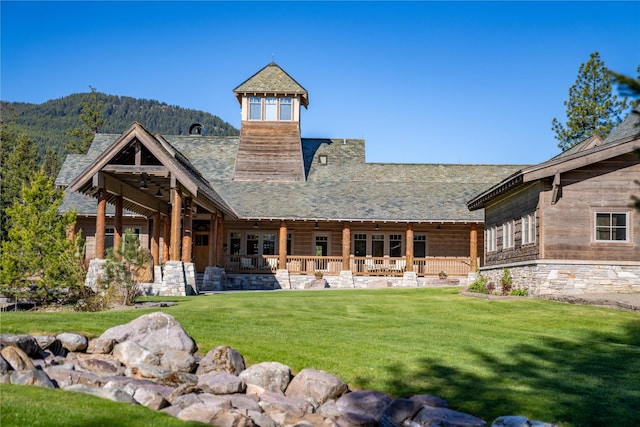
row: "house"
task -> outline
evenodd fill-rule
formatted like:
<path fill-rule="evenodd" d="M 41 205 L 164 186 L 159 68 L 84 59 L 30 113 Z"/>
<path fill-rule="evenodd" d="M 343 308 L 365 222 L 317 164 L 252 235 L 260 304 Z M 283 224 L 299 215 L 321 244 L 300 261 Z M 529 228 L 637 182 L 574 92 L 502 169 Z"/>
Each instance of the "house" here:
<path fill-rule="evenodd" d="M 88 284 L 94 283 L 109 246 L 120 245 L 125 228 L 134 228 L 152 255 L 154 267 L 148 291 L 155 294 L 186 294 L 205 290 L 299 288 L 320 271 L 331 287 L 418 286 L 437 279 L 440 272 L 463 282 L 483 256 L 483 213 L 466 209 L 467 199 L 523 167 L 514 165 L 398 164 L 366 163 L 364 140 L 343 138 L 311 139 L 301 137 L 300 112 L 310 104 L 307 91 L 275 63 L 270 63 L 233 90 L 241 108 L 242 119 L 240 137 L 207 136 L 196 123 L 188 135 L 154 135 L 136 122 L 120 135 L 97 134 L 86 155 L 68 155 L 56 183 L 67 191 L 62 209 L 72 207 L 78 211 L 77 229 L 83 231 L 89 265 Z"/>
<path fill-rule="evenodd" d="M 640 211 L 634 208 L 634 201 L 640 194 L 640 155 L 634 151 L 640 149 L 640 114 L 633 112 L 603 141 L 597 135 L 586 140 L 546 162 L 522 169 L 479 194 L 468 202 L 469 209 L 473 211 L 484 209 L 485 249 L 481 273 L 497 284 L 504 268 L 510 269 L 514 286 L 527 288 L 535 295 L 640 291 Z"/>

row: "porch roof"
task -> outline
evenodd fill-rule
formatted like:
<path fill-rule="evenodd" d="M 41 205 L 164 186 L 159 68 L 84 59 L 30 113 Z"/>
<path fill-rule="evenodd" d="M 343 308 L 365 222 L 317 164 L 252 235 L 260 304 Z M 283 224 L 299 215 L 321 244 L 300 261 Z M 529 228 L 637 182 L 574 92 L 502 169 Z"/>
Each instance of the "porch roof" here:
<path fill-rule="evenodd" d="M 523 165 L 400 164 L 365 163 L 364 141 L 356 139 L 302 139 L 306 182 L 242 182 L 232 181 L 235 160 L 238 147 L 238 138 L 183 135 L 162 137 L 173 147 L 182 154 L 240 219 L 255 220 L 326 220 L 380 222 L 483 222 L 482 212 L 467 210 L 466 201 L 484 189 L 521 169 Z M 69 156 L 56 181 L 57 185 L 65 186 L 101 155 L 120 135 L 97 135 L 86 156 Z M 67 194 L 63 208 L 74 206 L 81 215 L 95 215 L 95 200 L 78 193 Z M 326 156 L 326 165 L 319 162 L 320 156 Z"/>

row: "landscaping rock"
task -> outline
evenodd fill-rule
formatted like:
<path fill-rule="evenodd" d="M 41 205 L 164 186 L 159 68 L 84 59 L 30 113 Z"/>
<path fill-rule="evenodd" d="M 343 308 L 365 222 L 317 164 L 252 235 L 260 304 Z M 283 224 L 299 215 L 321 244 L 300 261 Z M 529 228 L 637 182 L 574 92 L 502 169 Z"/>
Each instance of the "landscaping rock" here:
<path fill-rule="evenodd" d="M 12 372 L 10 380 L 12 384 L 21 385 L 27 385 L 38 386 L 48 388 L 56 388 L 55 384 L 51 380 L 47 374 L 43 371 L 33 369 L 35 370 L 15 371 Z"/>
<path fill-rule="evenodd" d="M 161 353 L 169 349 L 185 351 L 193 355 L 197 349 L 195 342 L 184 330 L 174 317 L 168 314 L 160 312 L 154 312 L 137 318 L 127 324 L 114 327 L 107 330 L 99 337 L 102 339 L 112 339 L 119 343 L 127 341 L 132 341 L 154 353 Z"/>
<path fill-rule="evenodd" d="M 289 367 L 277 362 L 263 362 L 246 368 L 241 354 L 229 346 L 216 346 L 203 357 L 193 355 L 194 343 L 187 345 L 188 350 L 171 347 L 171 340 L 178 335 L 183 344 L 188 336 L 172 317 L 144 315 L 122 327 L 112 328 L 99 338 L 88 341 L 85 347 L 79 334 L 61 334 L 56 337 L 42 336 L 37 338 L 26 336 L 3 338 L 3 346 L 0 350 L 0 382 L 58 388 L 91 394 L 116 401 L 137 404 L 183 419 L 210 423 L 219 427 L 421 427 L 485 427 L 486 423 L 479 418 L 449 409 L 446 401 L 436 396 L 420 395 L 394 400 L 385 393 L 373 390 L 351 392 L 342 380 L 324 371 L 305 368 L 293 377 Z M 551 424 L 528 420 L 523 417 L 504 416 L 496 419 L 491 427 L 556 427 Z M 151 343 L 143 335 L 143 324 L 156 339 Z M 161 325 L 178 332 L 161 332 Z M 36 355 L 30 357 L 22 348 L 26 348 Z M 54 356 L 54 351 L 67 357 Z M 38 350 L 33 352 L 33 342 Z"/>
<path fill-rule="evenodd" d="M 37 357 L 40 350 L 40 348 L 34 337 L 27 335 L 0 334 L 0 348 L 4 347 L 9 346 L 17 347 L 25 353 L 30 357 Z"/>
<path fill-rule="evenodd" d="M 89 341 L 88 347 L 86 352 L 92 354 L 109 354 L 113 349 L 116 343 L 115 339 L 96 338 Z"/>
<path fill-rule="evenodd" d="M 188 352 L 179 350 L 167 349 L 162 355 L 160 359 L 160 365 L 166 369 L 172 371 L 185 372 L 189 373 L 194 372 L 197 366 L 196 359 Z"/>
<path fill-rule="evenodd" d="M 348 391 L 347 384 L 335 376 L 324 371 L 306 368 L 299 372 L 291 381 L 285 392 L 285 396 L 310 401 L 316 407 L 320 406 L 329 399 L 336 399 Z"/>
<path fill-rule="evenodd" d="M 251 366 L 240 373 L 239 377 L 248 385 L 250 384 L 258 386 L 263 390 L 285 392 L 290 382 L 291 376 L 291 369 L 286 365 L 276 362 L 263 362 Z"/>
<path fill-rule="evenodd" d="M 70 333 L 62 333 L 58 335 L 57 334 L 56 339 L 59 340 L 63 347 L 70 352 L 85 351 L 88 345 L 88 339 L 80 334 Z"/>
<path fill-rule="evenodd" d="M 222 394 L 231 394 L 244 392 L 245 388 L 244 382 L 237 376 L 224 372 L 211 372 L 200 376 L 199 376 L 197 385 L 204 390 L 217 395 Z"/>
<path fill-rule="evenodd" d="M 209 351 L 204 358 L 200 360 L 196 373 L 196 375 L 201 375 L 210 372 L 226 372 L 235 375 L 239 375 L 245 368 L 245 364 L 244 359 L 240 353 L 231 347 L 225 346 L 219 346 Z"/>
<path fill-rule="evenodd" d="M 124 341 L 115 346 L 112 353 L 115 358 L 121 363 L 129 368 L 138 366 L 142 364 L 155 365 L 159 365 L 160 359 L 148 350 L 140 345 L 135 341 Z"/>
<path fill-rule="evenodd" d="M 34 370 L 36 369 L 30 357 L 20 348 L 16 346 L 8 346 L 0 350 L 0 354 L 12 369 L 16 371 L 30 370 Z"/>

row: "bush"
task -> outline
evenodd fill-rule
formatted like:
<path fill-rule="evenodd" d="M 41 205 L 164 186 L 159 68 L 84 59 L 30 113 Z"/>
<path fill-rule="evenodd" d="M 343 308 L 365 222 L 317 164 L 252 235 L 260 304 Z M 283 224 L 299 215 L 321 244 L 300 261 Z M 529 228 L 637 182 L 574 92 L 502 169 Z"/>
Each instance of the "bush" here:
<path fill-rule="evenodd" d="M 487 287 L 488 278 L 480 273 L 478 273 L 478 275 L 475 281 L 469 285 L 467 290 L 470 292 L 483 293 L 487 294 L 488 292 L 489 294 Z"/>
<path fill-rule="evenodd" d="M 510 293 L 512 289 L 512 280 L 513 280 L 510 274 L 510 270 L 506 268 L 503 269 L 503 274 L 500 280 L 501 288 L 502 295 L 505 296 L 510 295 Z"/>
<path fill-rule="evenodd" d="M 513 288 L 509 293 L 510 296 L 528 296 L 528 290 L 523 288 Z"/>

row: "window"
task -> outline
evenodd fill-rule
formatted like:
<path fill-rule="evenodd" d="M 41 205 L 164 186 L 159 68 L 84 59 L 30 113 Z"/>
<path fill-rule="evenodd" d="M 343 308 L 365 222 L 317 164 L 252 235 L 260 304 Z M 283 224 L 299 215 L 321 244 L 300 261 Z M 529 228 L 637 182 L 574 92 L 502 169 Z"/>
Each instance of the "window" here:
<path fill-rule="evenodd" d="M 210 237 L 206 234 L 196 234 L 195 237 L 195 246 L 208 246 L 208 237 Z"/>
<path fill-rule="evenodd" d="M 265 116 L 264 120 L 267 121 L 276 121 L 277 119 L 277 99 L 274 97 L 268 97 L 266 98 L 265 99 Z"/>
<path fill-rule="evenodd" d="M 275 250 L 276 246 L 276 233 L 264 233 L 262 236 L 262 255 L 274 255 L 276 254 Z"/>
<path fill-rule="evenodd" d="M 595 224 L 595 241 L 620 241 L 622 242 L 627 241 L 627 235 L 628 213 L 616 212 L 611 213 L 596 213 Z"/>
<path fill-rule="evenodd" d="M 259 255 L 259 235 L 255 233 L 250 233 L 252 234 L 247 234 L 246 239 L 246 254 L 249 255 Z"/>
<path fill-rule="evenodd" d="M 292 254 L 292 249 L 293 245 L 292 240 L 292 233 L 287 233 L 287 254 Z"/>
<path fill-rule="evenodd" d="M 249 120 L 261 120 L 262 118 L 262 113 L 261 98 L 259 97 L 250 97 L 249 100 Z"/>
<path fill-rule="evenodd" d="M 521 228 L 521 234 L 522 240 L 521 244 L 524 245 L 535 243 L 536 232 L 535 221 L 535 214 L 531 213 L 522 217 Z"/>
<path fill-rule="evenodd" d="M 389 242 L 390 248 L 389 255 L 392 257 L 403 257 L 402 248 L 402 234 L 391 234 L 389 237 Z"/>
<path fill-rule="evenodd" d="M 514 244 L 513 233 L 513 223 L 514 222 L 510 221 L 508 222 L 503 224 L 502 228 L 503 236 L 503 249 L 506 249 L 513 248 Z"/>
<path fill-rule="evenodd" d="M 315 238 L 315 256 L 328 256 L 328 236 L 326 235 L 316 235 Z"/>
<path fill-rule="evenodd" d="M 427 252 L 426 251 L 426 235 L 422 234 L 414 234 L 413 251 L 414 257 L 418 258 L 422 258 L 426 257 Z"/>
<path fill-rule="evenodd" d="M 230 254 L 233 255 L 240 255 L 241 251 L 241 236 L 242 236 L 240 232 L 232 232 L 230 235 Z"/>
<path fill-rule="evenodd" d="M 284 98 L 280 98 L 279 100 L 280 106 L 280 115 L 279 117 L 281 121 L 291 121 L 292 119 L 292 98 L 288 97 Z"/>
<path fill-rule="evenodd" d="M 357 234 L 354 234 L 354 255 L 357 256 L 366 256 L 367 236 L 366 234 L 359 233 L 355 233 Z"/>
<path fill-rule="evenodd" d="M 109 227 L 105 227 L 105 249 L 113 248 L 114 244 L 115 228 Z M 141 232 L 140 228 L 133 228 L 135 235 L 139 240 L 139 238 Z M 123 243 L 126 236 L 126 230 L 124 230 L 122 235 Z M 130 227 L 126 229 L 131 229 Z"/>
<path fill-rule="evenodd" d="M 487 252 L 491 252 L 496 251 L 497 244 L 496 227 L 492 227 L 486 230 L 486 250 Z"/>
<path fill-rule="evenodd" d="M 384 256 L 384 234 L 372 234 L 372 256 L 376 257 L 380 257 Z"/>

